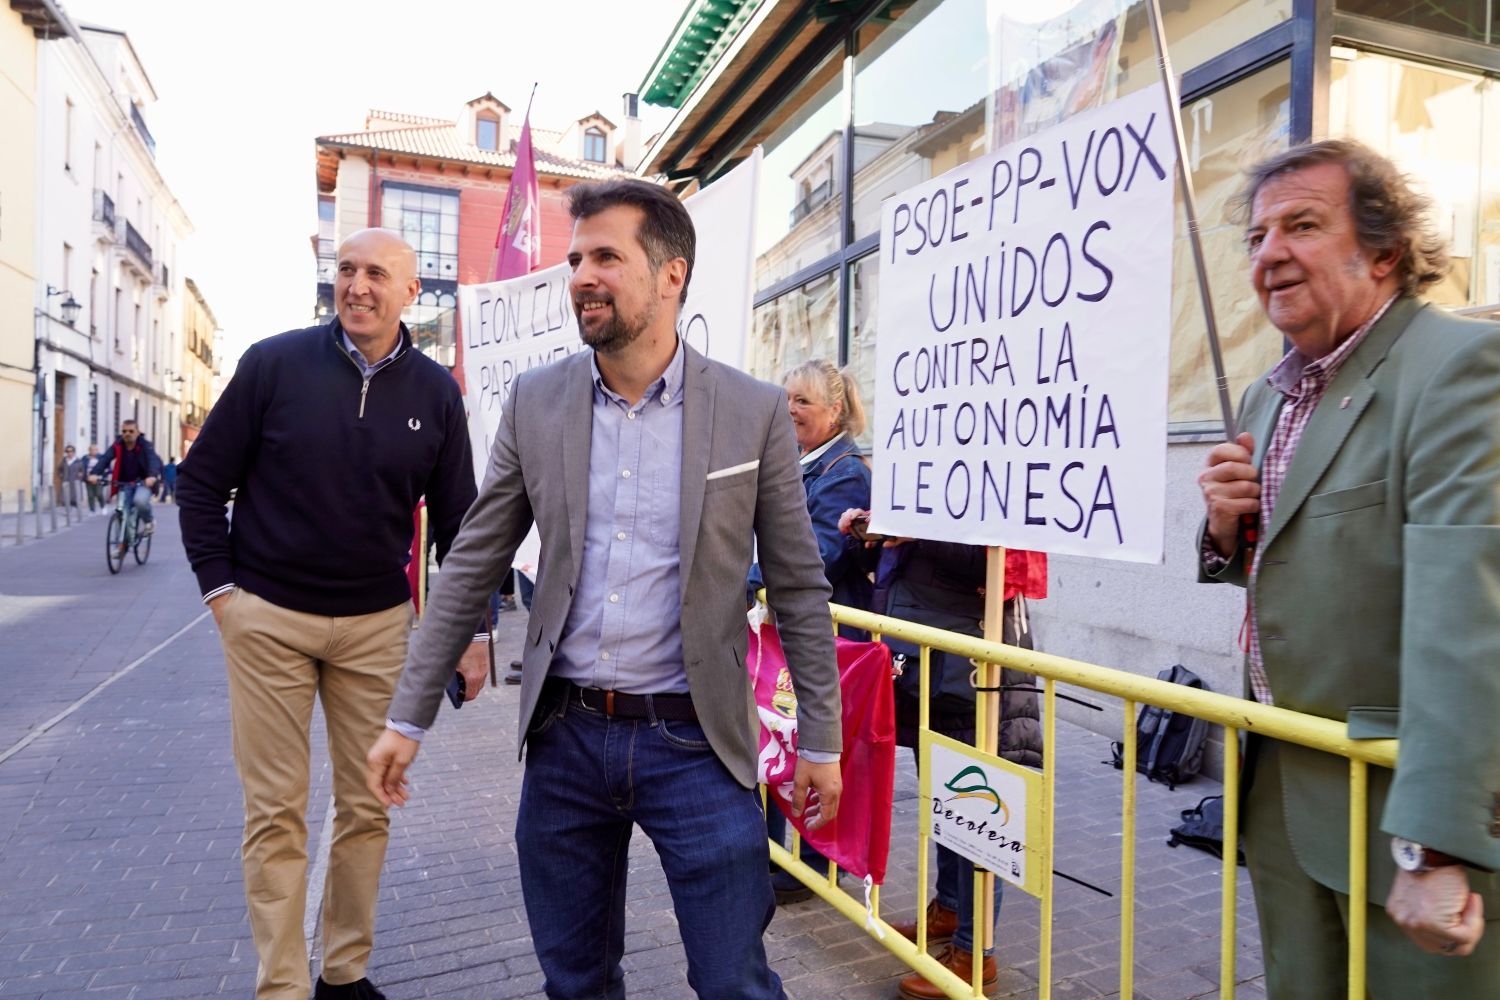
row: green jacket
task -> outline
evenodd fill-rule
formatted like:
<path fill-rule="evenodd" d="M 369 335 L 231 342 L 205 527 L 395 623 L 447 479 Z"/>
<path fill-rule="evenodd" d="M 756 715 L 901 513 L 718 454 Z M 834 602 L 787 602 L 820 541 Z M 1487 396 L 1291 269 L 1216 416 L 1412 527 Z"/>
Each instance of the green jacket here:
<path fill-rule="evenodd" d="M 1264 551 L 1254 589 L 1260 645 L 1273 696 L 1279 707 L 1348 723 L 1350 738 L 1400 738 L 1397 771 L 1371 768 L 1370 901 L 1384 902 L 1394 871 L 1387 834 L 1405 837 L 1487 869 L 1500 869 L 1500 325 L 1456 318 L 1413 298 L 1398 298 L 1339 370 L 1304 431 L 1269 523 L 1261 527 Z M 1315 881 L 1347 893 L 1348 765 L 1342 758 L 1289 745 L 1283 758 L 1289 836 L 1299 864 Z M 1280 394 L 1259 378 L 1243 397 L 1240 427 L 1254 436 L 1258 466 L 1282 403 Z M 1218 574 L 1201 571 L 1201 580 L 1246 585 L 1246 566 L 1238 554 Z M 1471 879 L 1493 914 L 1500 899 L 1494 874 Z"/>

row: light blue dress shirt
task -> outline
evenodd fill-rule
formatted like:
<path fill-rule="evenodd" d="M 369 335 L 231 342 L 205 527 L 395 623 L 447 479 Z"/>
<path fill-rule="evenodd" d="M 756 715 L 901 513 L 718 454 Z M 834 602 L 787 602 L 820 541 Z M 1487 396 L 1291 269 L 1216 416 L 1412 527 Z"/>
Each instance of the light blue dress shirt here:
<path fill-rule="evenodd" d="M 579 583 L 549 673 L 584 686 L 637 694 L 688 692 L 681 637 L 679 514 L 683 420 L 682 395 L 685 357 L 681 343 L 665 371 L 634 406 L 606 387 L 595 362 L 593 366 L 594 387 L 584 548 Z"/>

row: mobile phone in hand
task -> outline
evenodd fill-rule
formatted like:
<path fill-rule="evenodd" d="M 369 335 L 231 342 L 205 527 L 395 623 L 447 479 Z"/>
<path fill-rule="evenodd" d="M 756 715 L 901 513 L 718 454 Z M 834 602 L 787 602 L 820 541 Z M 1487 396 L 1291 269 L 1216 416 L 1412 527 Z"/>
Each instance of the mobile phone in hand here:
<path fill-rule="evenodd" d="M 854 517 L 851 521 L 849 527 L 850 534 L 857 540 L 861 542 L 876 542 L 883 541 L 887 536 L 868 531 L 869 519 L 868 513 Z"/>
<path fill-rule="evenodd" d="M 466 683 L 462 674 L 455 670 L 445 690 L 446 695 L 456 710 L 462 708 L 466 698 Z"/>

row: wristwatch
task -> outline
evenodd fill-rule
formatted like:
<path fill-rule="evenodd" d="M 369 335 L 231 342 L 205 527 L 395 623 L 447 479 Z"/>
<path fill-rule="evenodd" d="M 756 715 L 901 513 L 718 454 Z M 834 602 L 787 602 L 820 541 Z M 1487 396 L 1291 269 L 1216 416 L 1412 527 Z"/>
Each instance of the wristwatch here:
<path fill-rule="evenodd" d="M 1416 874 L 1426 873 L 1440 867 L 1462 864 L 1456 859 L 1416 842 L 1405 838 L 1393 836 L 1391 840 L 1391 850 L 1394 861 L 1400 869 Z"/>

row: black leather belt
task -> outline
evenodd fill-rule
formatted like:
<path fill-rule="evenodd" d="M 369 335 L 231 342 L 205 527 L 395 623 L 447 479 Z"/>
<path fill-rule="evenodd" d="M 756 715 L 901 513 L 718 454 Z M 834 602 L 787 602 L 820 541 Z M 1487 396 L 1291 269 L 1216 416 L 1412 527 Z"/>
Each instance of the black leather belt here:
<path fill-rule="evenodd" d="M 611 718 L 632 719 L 644 719 L 655 718 L 673 721 L 696 722 L 698 717 L 690 695 L 677 693 L 651 694 L 632 694 L 591 687 L 581 687 L 567 680 L 566 685 L 566 698 L 588 709 L 599 712 Z"/>

